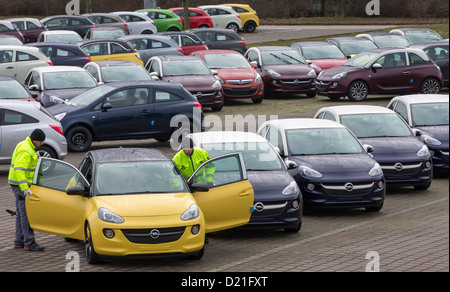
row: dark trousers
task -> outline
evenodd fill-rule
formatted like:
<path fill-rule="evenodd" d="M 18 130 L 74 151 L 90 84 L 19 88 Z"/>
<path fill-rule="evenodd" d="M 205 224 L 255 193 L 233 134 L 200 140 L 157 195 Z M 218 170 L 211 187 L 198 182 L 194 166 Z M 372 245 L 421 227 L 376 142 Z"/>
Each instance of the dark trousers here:
<path fill-rule="evenodd" d="M 25 206 L 25 196 L 23 192 L 20 187 L 15 185 L 11 185 L 12 190 L 15 196 L 16 208 L 16 220 L 15 225 L 16 229 L 15 234 L 14 245 L 24 245 L 25 247 L 29 247 L 35 243 L 35 238 L 33 229 L 31 229 L 28 219 Z"/>

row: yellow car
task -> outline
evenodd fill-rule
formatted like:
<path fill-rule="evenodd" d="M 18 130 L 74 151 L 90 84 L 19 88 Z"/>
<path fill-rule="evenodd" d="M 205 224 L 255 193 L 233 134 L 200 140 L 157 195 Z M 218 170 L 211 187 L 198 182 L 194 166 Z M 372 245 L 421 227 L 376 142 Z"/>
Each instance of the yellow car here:
<path fill-rule="evenodd" d="M 133 47 L 130 43 L 122 40 L 114 39 L 95 39 L 93 40 L 86 40 L 78 43 L 81 49 L 90 55 L 92 61 L 103 61 L 107 60 L 118 61 L 130 61 L 135 62 L 141 65 L 141 66 L 145 66 L 139 54 Z"/>
<path fill-rule="evenodd" d="M 63 161 L 40 157 L 31 188 L 33 194 L 26 197 L 26 206 L 31 228 L 38 231 L 84 241 L 86 246 L 86 256 L 88 263 L 93 264 L 100 262 L 102 257 L 159 254 L 187 254 L 192 258 L 202 258 L 204 251 L 205 233 L 213 232 L 243 225 L 249 221 L 253 208 L 254 193 L 251 184 L 248 182 L 242 155 L 237 153 L 214 158 L 201 165 L 187 182 L 173 163 L 163 152 L 153 149 L 127 148 L 89 151 L 81 162 L 79 169 Z M 204 171 L 212 166 L 214 170 L 214 182 L 206 184 Z"/>
<path fill-rule="evenodd" d="M 242 21 L 244 31 L 250 33 L 251 33 L 255 32 L 260 23 L 260 21 L 256 11 L 252 9 L 249 5 L 243 4 L 221 4 L 224 6 L 228 6 L 233 8 L 239 15 Z"/>

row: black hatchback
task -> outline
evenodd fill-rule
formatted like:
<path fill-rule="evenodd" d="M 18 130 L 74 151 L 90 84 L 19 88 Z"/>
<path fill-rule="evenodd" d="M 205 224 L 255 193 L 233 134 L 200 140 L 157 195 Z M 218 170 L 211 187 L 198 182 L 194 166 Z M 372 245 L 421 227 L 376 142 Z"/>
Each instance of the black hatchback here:
<path fill-rule="evenodd" d="M 231 29 L 202 28 L 187 30 L 187 32 L 191 32 L 195 34 L 207 45 L 209 49 L 223 49 L 234 50 L 239 52 L 244 55 L 247 50 L 247 47 L 244 39 Z"/>
<path fill-rule="evenodd" d="M 177 149 L 181 140 L 182 135 L 186 135 L 190 132 L 199 132 L 203 130 L 201 127 L 204 116 L 199 103 L 181 84 L 175 83 L 147 81 L 125 81 L 110 83 L 98 86 L 79 95 L 69 101 L 60 101 L 63 102 L 48 109 L 62 125 L 68 144 L 69 151 L 82 152 L 89 150 L 92 142 L 97 141 L 155 138 L 159 141 L 167 141 L 172 138 L 171 147 Z"/>
<path fill-rule="evenodd" d="M 50 16 L 40 20 L 43 25 L 49 30 L 71 30 L 77 32 L 83 38 L 87 32 L 89 28 L 95 27 L 95 24 L 86 17 L 85 16 L 67 15 L 53 15 L 55 16 Z"/>

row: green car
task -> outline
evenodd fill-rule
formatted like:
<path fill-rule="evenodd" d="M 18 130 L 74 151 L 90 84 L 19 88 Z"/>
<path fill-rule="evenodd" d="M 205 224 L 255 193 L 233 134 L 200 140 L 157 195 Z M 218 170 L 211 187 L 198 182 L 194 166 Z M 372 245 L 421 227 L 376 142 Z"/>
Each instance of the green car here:
<path fill-rule="evenodd" d="M 142 12 L 147 14 L 147 16 L 151 18 L 154 22 L 158 32 L 173 31 L 183 31 L 183 24 L 180 19 L 173 11 L 164 9 L 142 9 L 137 12 Z"/>

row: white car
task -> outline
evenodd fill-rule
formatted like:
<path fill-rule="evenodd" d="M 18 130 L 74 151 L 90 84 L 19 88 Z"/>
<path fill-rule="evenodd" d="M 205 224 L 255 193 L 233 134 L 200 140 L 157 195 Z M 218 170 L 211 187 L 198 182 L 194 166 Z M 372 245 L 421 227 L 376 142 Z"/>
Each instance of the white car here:
<path fill-rule="evenodd" d="M 38 42 L 43 42 L 62 43 L 75 44 L 83 40 L 82 39 L 81 37 L 77 32 L 68 30 L 52 30 L 50 31 L 44 31 L 38 36 L 37 41 Z"/>
<path fill-rule="evenodd" d="M 111 13 L 121 17 L 127 24 L 131 35 L 136 34 L 150 34 L 157 33 L 157 29 L 154 23 L 155 22 L 144 13 L 136 12 L 120 11 L 122 12 L 113 12 Z"/>
<path fill-rule="evenodd" d="M 214 28 L 224 28 L 231 29 L 237 32 L 242 29 L 242 22 L 239 14 L 230 7 L 215 5 L 207 5 L 198 7 L 202 9 L 209 15 L 210 15 L 214 26 Z"/>
<path fill-rule="evenodd" d="M 2 45 L 0 48 L 0 75 L 10 76 L 16 79 L 21 82 L 23 82 L 27 74 L 31 69 L 36 67 L 51 66 L 53 65 L 51 61 L 35 47 L 19 46 L 10 46 Z"/>

